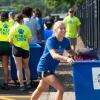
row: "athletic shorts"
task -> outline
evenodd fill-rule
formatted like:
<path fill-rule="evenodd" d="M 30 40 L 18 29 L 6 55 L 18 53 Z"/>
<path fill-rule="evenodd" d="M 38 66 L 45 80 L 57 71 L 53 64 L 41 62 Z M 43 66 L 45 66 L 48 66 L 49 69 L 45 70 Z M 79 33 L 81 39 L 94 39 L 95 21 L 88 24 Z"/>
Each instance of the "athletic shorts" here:
<path fill-rule="evenodd" d="M 77 38 L 70 38 L 68 37 L 69 40 L 71 45 L 76 45 L 77 43 Z"/>
<path fill-rule="evenodd" d="M 36 73 L 38 73 L 38 78 L 41 79 L 50 75 L 54 75 L 55 73 L 52 71 L 41 71 Z"/>
<path fill-rule="evenodd" d="M 12 51 L 13 55 L 16 57 L 21 57 L 25 59 L 29 57 L 29 51 L 23 49 L 15 46 L 13 46 Z"/>
<path fill-rule="evenodd" d="M 8 42 L 4 42 L 0 41 L 0 56 L 6 55 L 9 56 L 11 55 L 11 50 L 10 43 Z"/>

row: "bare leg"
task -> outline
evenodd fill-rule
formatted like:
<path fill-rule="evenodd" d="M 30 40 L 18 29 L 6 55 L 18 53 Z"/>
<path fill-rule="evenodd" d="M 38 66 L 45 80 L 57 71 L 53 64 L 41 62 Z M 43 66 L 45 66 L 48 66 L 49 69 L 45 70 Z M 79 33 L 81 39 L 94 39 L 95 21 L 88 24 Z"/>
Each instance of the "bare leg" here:
<path fill-rule="evenodd" d="M 38 100 L 39 97 L 45 88 L 50 85 L 56 89 L 57 91 L 56 95 L 55 100 L 62 100 L 63 98 L 64 88 L 63 84 L 59 81 L 55 75 L 50 75 L 46 77 L 41 80 L 37 88 L 33 93 L 31 99 L 32 100 Z"/>
<path fill-rule="evenodd" d="M 31 97 L 31 100 L 38 100 L 38 99 L 43 91 L 48 87 L 48 85 L 43 79 L 41 80 L 40 81 L 38 87 L 36 89 L 33 93 Z"/>
<path fill-rule="evenodd" d="M 71 45 L 72 50 L 75 51 L 75 46 L 73 45 Z"/>
<path fill-rule="evenodd" d="M 25 71 L 26 83 L 29 84 L 30 84 L 30 75 L 29 64 L 28 63 L 29 59 L 22 59 L 23 63 L 24 71 Z"/>
<path fill-rule="evenodd" d="M 77 42 L 77 38 L 75 38 L 71 40 L 71 44 L 72 50 L 76 51 Z"/>
<path fill-rule="evenodd" d="M 20 85 L 24 85 L 23 80 L 22 65 L 22 58 L 20 57 L 14 57 L 15 62 L 16 64 L 17 72 L 17 76 L 20 83 Z"/>
<path fill-rule="evenodd" d="M 50 85 L 56 89 L 57 91 L 56 95 L 55 100 L 62 100 L 63 99 L 64 87 L 64 86 L 58 79 L 55 75 L 50 75 L 45 78 L 44 79 L 45 82 L 49 85 Z"/>
<path fill-rule="evenodd" d="M 8 83 L 9 79 L 9 73 L 8 64 L 8 60 L 9 60 L 8 56 L 2 56 L 2 64 L 4 71 L 4 79 L 5 83 Z"/>

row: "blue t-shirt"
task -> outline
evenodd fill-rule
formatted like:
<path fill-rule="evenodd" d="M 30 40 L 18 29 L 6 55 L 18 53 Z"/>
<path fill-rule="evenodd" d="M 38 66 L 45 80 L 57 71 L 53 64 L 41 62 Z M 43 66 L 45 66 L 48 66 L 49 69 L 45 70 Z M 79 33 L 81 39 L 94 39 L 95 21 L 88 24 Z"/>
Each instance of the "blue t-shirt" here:
<path fill-rule="evenodd" d="M 40 27 L 39 31 L 43 39 L 44 39 L 44 21 L 43 23 L 42 17 L 37 17 L 36 20 L 37 20 L 39 25 L 40 25 Z"/>
<path fill-rule="evenodd" d="M 64 50 L 70 50 L 71 49 L 69 40 L 68 39 L 64 37 L 65 38 L 61 41 L 58 41 L 56 37 L 55 36 L 51 36 L 51 37 L 47 39 L 45 47 L 43 54 L 40 59 L 37 69 L 37 71 L 49 71 L 47 70 L 52 71 L 54 72 L 56 68 L 60 61 L 58 60 L 53 59 L 49 51 L 49 50 L 54 49 L 58 52 L 56 53 L 60 53 L 58 54 L 63 55 Z"/>
<path fill-rule="evenodd" d="M 30 44 L 34 44 L 37 43 L 37 39 L 36 32 L 37 29 L 36 24 L 36 20 L 32 18 L 24 18 L 24 25 L 28 26 L 31 31 L 32 35 L 31 42 Z"/>

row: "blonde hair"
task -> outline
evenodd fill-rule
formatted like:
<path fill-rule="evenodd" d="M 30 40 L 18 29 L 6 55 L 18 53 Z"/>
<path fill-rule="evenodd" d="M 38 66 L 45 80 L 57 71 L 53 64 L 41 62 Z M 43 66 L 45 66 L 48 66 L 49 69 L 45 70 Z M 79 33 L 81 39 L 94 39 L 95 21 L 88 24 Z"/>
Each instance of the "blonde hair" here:
<path fill-rule="evenodd" d="M 76 8 L 71 8 L 67 11 L 73 11 L 74 13 L 75 9 Z"/>
<path fill-rule="evenodd" d="M 53 33 L 55 34 L 57 29 L 58 29 L 62 26 L 66 26 L 65 25 L 63 21 L 59 21 L 55 22 L 52 29 L 53 29 Z"/>

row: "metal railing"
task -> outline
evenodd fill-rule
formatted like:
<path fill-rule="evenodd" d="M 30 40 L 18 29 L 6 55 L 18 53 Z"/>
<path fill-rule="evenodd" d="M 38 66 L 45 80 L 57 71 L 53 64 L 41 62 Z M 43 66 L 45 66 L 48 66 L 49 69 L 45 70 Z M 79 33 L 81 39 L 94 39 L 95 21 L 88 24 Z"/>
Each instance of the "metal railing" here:
<path fill-rule="evenodd" d="M 80 19 L 82 24 L 81 25 L 81 35 L 86 46 L 87 46 L 95 48 L 100 48 L 100 32 L 99 34 L 100 30 L 100 0 L 85 0 L 82 5 L 81 4 L 79 8 L 78 6 L 77 14 Z"/>

